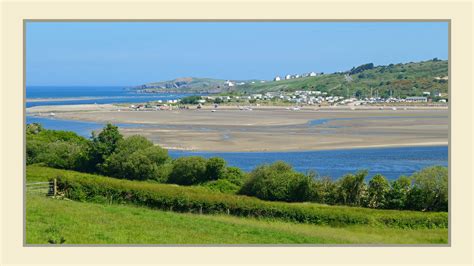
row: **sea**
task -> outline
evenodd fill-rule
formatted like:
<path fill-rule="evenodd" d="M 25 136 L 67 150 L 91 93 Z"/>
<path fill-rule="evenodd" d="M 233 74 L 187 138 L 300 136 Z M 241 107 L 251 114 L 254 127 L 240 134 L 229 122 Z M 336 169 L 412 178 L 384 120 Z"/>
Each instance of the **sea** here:
<path fill-rule="evenodd" d="M 191 95 L 189 94 L 163 93 L 149 94 L 151 93 L 138 93 L 134 90 L 124 87 L 115 86 L 99 87 L 67 86 L 27 86 L 26 91 L 27 102 L 26 103 L 26 107 L 50 105 L 98 104 L 117 103 L 133 103 L 153 101 L 164 100 L 162 101 L 177 99 Z M 36 100 L 41 98 L 41 101 L 27 101 L 30 100 Z"/>
<path fill-rule="evenodd" d="M 184 156 L 202 156 L 207 158 L 215 156 L 224 158 L 230 166 L 235 166 L 249 172 L 258 165 L 271 163 L 277 161 L 284 161 L 289 163 L 298 171 L 305 173 L 312 171 L 316 172 L 319 176 L 328 176 L 332 178 L 338 178 L 346 174 L 355 172 L 359 170 L 369 170 L 368 178 L 376 174 L 381 174 L 390 179 L 395 179 L 402 175 L 410 175 L 426 167 L 435 165 L 448 166 L 448 146 L 429 146 L 411 147 L 365 148 L 311 151 L 271 152 L 224 152 L 168 150 L 172 159 Z M 138 93 L 123 87 L 26 87 L 27 99 L 41 98 L 42 99 L 51 98 L 51 101 L 31 102 L 26 103 L 27 107 L 46 105 L 125 103 L 132 103 L 162 100 L 171 100 L 178 99 L 190 95 L 169 93 L 149 94 Z M 73 131 L 85 137 L 90 137 L 92 132 L 101 128 L 105 125 L 101 123 L 59 119 L 47 117 L 26 116 L 26 123 L 41 123 L 44 127 L 49 129 Z M 141 125 L 133 124 L 116 124 L 120 127 L 136 127 Z M 63 100 L 59 98 L 84 98 L 71 100 Z"/>

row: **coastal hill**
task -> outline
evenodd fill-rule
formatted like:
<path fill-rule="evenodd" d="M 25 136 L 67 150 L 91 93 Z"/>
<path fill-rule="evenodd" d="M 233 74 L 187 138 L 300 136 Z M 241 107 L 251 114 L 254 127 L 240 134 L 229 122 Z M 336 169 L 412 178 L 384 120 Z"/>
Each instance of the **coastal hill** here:
<path fill-rule="evenodd" d="M 167 81 L 154 82 L 145 84 L 133 88 L 139 90 L 143 92 L 185 92 L 208 93 L 219 93 L 226 90 L 230 87 L 247 82 L 252 82 L 250 81 L 231 81 L 219 79 L 207 78 L 187 77 L 183 77 Z"/>
<path fill-rule="evenodd" d="M 421 96 L 428 91 L 433 96 L 446 97 L 448 92 L 448 61 L 435 58 L 427 61 L 403 63 L 375 66 L 371 63 L 351 68 L 350 70 L 328 74 L 320 73 L 315 75 L 303 74 L 296 74 L 285 76 L 280 76 L 280 80 L 230 80 L 203 78 L 180 78 L 169 81 L 148 83 L 133 88 L 142 92 L 169 92 L 241 94 L 247 94 L 284 91 L 289 92 L 300 90 L 316 90 L 333 95 L 342 96 L 387 97 L 391 95 L 395 97 Z"/>

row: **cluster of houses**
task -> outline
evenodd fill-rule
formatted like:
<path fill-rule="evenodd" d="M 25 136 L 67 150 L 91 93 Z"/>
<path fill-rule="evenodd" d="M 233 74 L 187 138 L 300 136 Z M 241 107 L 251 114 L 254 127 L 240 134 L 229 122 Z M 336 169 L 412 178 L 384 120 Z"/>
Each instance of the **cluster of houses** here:
<path fill-rule="evenodd" d="M 427 97 L 429 92 L 423 94 L 427 96 L 401 98 L 393 97 L 373 97 L 363 98 L 336 96 L 328 95 L 328 92 L 314 91 L 297 91 L 293 92 L 274 92 L 258 93 L 245 96 L 206 96 L 198 102 L 203 105 L 206 102 L 213 102 L 217 99 L 223 102 L 227 102 L 238 101 L 236 102 L 247 101 L 254 102 L 270 100 L 276 100 L 289 102 L 297 104 L 318 105 L 324 104 L 335 105 L 360 105 L 384 103 L 424 103 L 432 101 Z M 438 101 L 441 102 L 446 102 L 445 98 Z M 435 93 L 436 97 L 441 94 Z"/>
<path fill-rule="evenodd" d="M 305 77 L 313 77 L 318 76 L 323 74 L 324 73 L 311 72 L 307 72 L 309 73 L 297 74 L 288 74 L 283 77 L 277 76 L 272 80 L 275 81 L 279 81 L 284 79 L 287 80 L 300 78 Z M 228 80 L 227 79 L 224 83 L 224 85 L 230 87 L 234 87 L 240 85 L 244 85 L 247 83 L 243 82 L 239 82 Z M 263 80 L 258 81 L 261 83 L 265 83 L 267 81 Z M 249 82 L 253 84 L 257 83 L 254 81 Z"/>
<path fill-rule="evenodd" d="M 135 111 L 140 111 L 159 110 L 173 110 L 173 105 L 175 105 L 179 103 L 179 101 L 177 100 L 168 100 L 166 101 L 160 100 L 157 101 L 152 103 L 151 102 L 144 104 L 133 104 L 129 106 L 129 109 Z"/>
<path fill-rule="evenodd" d="M 270 92 L 258 94 L 254 94 L 246 96 L 207 96 L 200 100 L 200 103 L 211 102 L 216 101 L 214 100 L 219 99 L 224 102 L 235 101 L 233 100 L 240 101 L 256 101 L 254 102 L 265 100 L 277 100 L 291 102 L 299 104 L 307 104 L 311 105 L 316 104 L 320 104 L 324 102 L 327 102 L 331 104 L 338 102 L 345 102 L 353 101 L 353 99 L 344 99 L 344 97 L 332 96 L 328 96 L 327 92 L 315 91 L 296 91 L 294 92 Z"/>
<path fill-rule="evenodd" d="M 304 73 L 300 75 L 301 74 L 288 74 L 284 76 L 284 79 L 287 80 L 299 78 L 306 77 L 314 77 L 320 75 L 322 75 L 322 73 L 310 72 L 308 73 Z M 277 81 L 279 81 L 283 79 L 281 78 L 283 77 L 277 76 L 272 80 Z"/>

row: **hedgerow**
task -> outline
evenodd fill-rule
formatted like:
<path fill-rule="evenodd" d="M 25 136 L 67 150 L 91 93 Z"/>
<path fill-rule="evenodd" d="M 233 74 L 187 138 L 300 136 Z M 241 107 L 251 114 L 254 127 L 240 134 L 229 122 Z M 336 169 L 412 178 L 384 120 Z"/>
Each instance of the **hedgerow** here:
<path fill-rule="evenodd" d="M 336 226 L 355 225 L 368 225 L 407 228 L 448 228 L 448 217 L 446 212 L 425 212 L 386 210 L 379 210 L 355 207 L 331 206 L 312 203 L 293 203 L 265 201 L 252 197 L 214 192 L 210 192 L 208 188 L 196 187 L 187 187 L 138 181 L 121 180 L 107 177 L 64 170 L 59 170 L 35 166 L 27 171 L 31 178 L 40 179 L 34 175 L 39 171 L 43 176 L 46 172 L 49 178 L 57 178 L 58 189 L 71 199 L 81 201 L 92 201 L 105 203 L 132 204 L 170 211 L 210 214 L 226 214 L 249 217 L 277 219 L 294 222 Z"/>

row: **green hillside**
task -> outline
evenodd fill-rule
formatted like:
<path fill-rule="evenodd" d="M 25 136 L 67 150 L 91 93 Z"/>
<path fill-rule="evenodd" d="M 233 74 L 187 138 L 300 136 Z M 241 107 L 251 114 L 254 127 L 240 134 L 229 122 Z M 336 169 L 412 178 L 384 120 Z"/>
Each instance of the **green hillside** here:
<path fill-rule="evenodd" d="M 167 82 L 150 83 L 141 86 L 138 88 L 153 88 L 159 85 L 164 88 L 158 89 L 151 89 L 148 91 L 169 91 L 194 92 L 205 92 L 247 94 L 258 93 L 273 91 L 283 91 L 290 92 L 298 90 L 318 90 L 322 92 L 326 92 L 330 95 L 347 97 L 351 96 L 364 97 L 376 96 L 387 97 L 391 95 L 395 97 L 420 96 L 426 91 L 434 95 L 434 93 L 441 93 L 444 97 L 448 92 L 448 61 L 444 60 L 435 59 L 421 62 L 413 62 L 402 64 L 392 64 L 384 66 L 373 66 L 373 64 L 367 64 L 353 68 L 347 71 L 329 74 L 325 74 L 313 77 L 304 77 L 286 80 L 260 82 L 242 81 L 246 84 L 229 87 L 227 86 L 220 86 L 226 81 L 222 80 L 188 78 L 188 83 L 178 88 L 170 89 L 165 89 L 163 84 L 170 86 L 171 83 Z"/>
<path fill-rule="evenodd" d="M 226 82 L 227 80 L 207 78 L 185 77 L 179 78 L 173 80 L 156 82 L 147 83 L 133 88 L 142 92 L 173 92 L 196 93 L 219 93 L 224 91 L 228 91 L 230 87 Z M 232 81 L 232 83 L 249 82 L 251 81 Z"/>
<path fill-rule="evenodd" d="M 360 69 L 355 68 L 345 72 L 321 75 L 319 76 L 251 84 L 238 86 L 237 91 L 245 93 L 276 91 L 315 90 L 329 93 L 327 95 L 368 97 L 376 95 L 386 97 L 391 93 L 394 97 L 421 96 L 424 91 L 430 91 L 432 96 L 435 92 L 448 93 L 448 82 L 444 79 L 436 79 L 437 77 L 442 78 L 448 76 L 448 61 L 431 60 L 423 62 L 391 65 L 385 66 L 377 66 L 367 69 L 362 68 Z"/>

